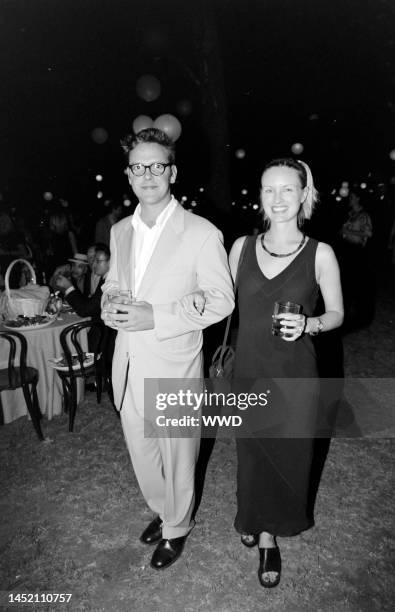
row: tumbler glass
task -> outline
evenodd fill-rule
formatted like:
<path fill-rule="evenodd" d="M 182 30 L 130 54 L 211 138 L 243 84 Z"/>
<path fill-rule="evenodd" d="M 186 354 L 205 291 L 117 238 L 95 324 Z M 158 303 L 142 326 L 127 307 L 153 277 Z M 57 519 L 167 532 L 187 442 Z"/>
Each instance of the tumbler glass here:
<path fill-rule="evenodd" d="M 285 331 L 281 331 L 281 328 L 287 327 L 287 325 L 282 325 L 281 322 L 282 315 L 286 313 L 301 314 L 300 319 L 302 319 L 302 306 L 298 304 L 291 301 L 275 301 L 274 308 L 272 318 L 272 334 L 283 338 L 292 335 L 292 333 Z"/>
<path fill-rule="evenodd" d="M 132 304 L 134 300 L 133 295 L 131 290 L 115 290 L 109 292 L 105 294 L 105 299 L 103 305 L 103 310 L 114 313 L 120 313 L 124 314 L 125 312 L 120 306 L 120 305 L 125 304 Z M 119 305 L 119 306 L 113 307 L 114 304 Z"/>

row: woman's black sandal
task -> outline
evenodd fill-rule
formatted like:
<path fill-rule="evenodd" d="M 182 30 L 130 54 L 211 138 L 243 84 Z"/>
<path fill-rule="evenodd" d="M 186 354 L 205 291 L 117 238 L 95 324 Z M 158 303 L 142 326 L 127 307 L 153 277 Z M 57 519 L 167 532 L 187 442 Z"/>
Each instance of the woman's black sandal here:
<path fill-rule="evenodd" d="M 258 536 L 254 534 L 241 534 L 241 541 L 243 545 L 249 548 L 255 547 L 258 542 Z"/>
<path fill-rule="evenodd" d="M 281 557 L 280 552 L 278 546 L 270 548 L 263 548 L 259 547 L 259 552 L 260 562 L 258 571 L 258 575 L 259 581 L 262 586 L 266 588 L 271 588 L 275 587 L 279 584 L 281 576 Z M 268 572 L 273 572 L 279 574 L 275 580 L 267 580 L 263 579 L 262 575 Z"/>

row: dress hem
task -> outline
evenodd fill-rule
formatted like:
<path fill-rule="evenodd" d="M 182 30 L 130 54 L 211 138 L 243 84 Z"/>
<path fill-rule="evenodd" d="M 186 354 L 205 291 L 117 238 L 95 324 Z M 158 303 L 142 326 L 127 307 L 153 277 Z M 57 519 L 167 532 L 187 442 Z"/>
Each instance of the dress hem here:
<path fill-rule="evenodd" d="M 235 530 L 240 534 L 251 534 L 256 535 L 263 532 L 269 533 L 276 537 L 291 537 L 299 535 L 299 534 L 312 528 L 315 526 L 314 520 L 310 523 L 302 527 L 296 527 L 292 529 L 278 530 L 272 526 L 267 526 L 258 530 L 259 531 L 244 529 L 240 529 L 234 523 Z"/>

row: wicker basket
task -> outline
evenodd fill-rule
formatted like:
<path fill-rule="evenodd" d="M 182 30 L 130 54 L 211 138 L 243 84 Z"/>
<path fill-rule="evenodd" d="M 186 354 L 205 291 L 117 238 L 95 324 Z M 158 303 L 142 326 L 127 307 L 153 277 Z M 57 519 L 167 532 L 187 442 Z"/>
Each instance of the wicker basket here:
<path fill-rule="evenodd" d="M 16 259 L 9 264 L 5 276 L 5 290 L 7 301 L 8 318 L 12 318 L 21 315 L 29 317 L 33 317 L 37 315 L 42 315 L 46 308 L 49 297 L 49 289 L 37 286 L 36 295 L 32 295 L 32 289 L 29 291 L 28 287 L 36 284 L 36 277 L 35 272 L 31 264 L 26 259 Z M 19 262 L 25 264 L 30 270 L 32 277 L 32 284 L 17 290 L 11 290 L 9 286 L 9 280 L 11 271 L 14 265 Z M 36 296 L 42 288 L 42 296 Z"/>

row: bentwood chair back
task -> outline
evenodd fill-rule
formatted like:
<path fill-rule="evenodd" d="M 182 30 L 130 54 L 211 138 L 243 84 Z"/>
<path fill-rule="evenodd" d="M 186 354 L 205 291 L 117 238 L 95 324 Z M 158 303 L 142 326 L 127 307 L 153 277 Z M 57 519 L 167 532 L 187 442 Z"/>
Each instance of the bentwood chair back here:
<path fill-rule="evenodd" d="M 103 348 L 105 333 L 105 325 L 100 321 L 86 321 L 74 323 L 62 330 L 60 337 L 60 341 L 67 366 L 67 370 L 62 371 L 57 370 L 62 382 L 65 409 L 69 414 L 69 432 L 73 431 L 75 418 L 77 407 L 77 379 L 82 378 L 86 379 L 91 376 L 95 376 L 97 403 L 100 403 L 101 399 L 104 369 L 103 358 Z M 93 359 L 87 361 L 86 354 L 81 345 L 81 333 L 84 329 L 88 331 L 88 342 L 93 353 Z"/>
<path fill-rule="evenodd" d="M 26 339 L 22 334 L 15 331 L 8 330 L 6 331 L 0 331 L 0 346 L 3 347 L 5 342 L 8 349 L 8 364 L 7 368 L 0 369 L 0 413 L 2 416 L 1 397 L 1 392 L 9 390 L 14 390 L 22 388 L 28 412 L 31 418 L 33 426 L 40 440 L 43 441 L 44 437 L 42 432 L 40 423 L 41 415 L 37 393 L 37 384 L 39 376 L 37 369 L 26 365 L 27 353 L 27 343 Z"/>

